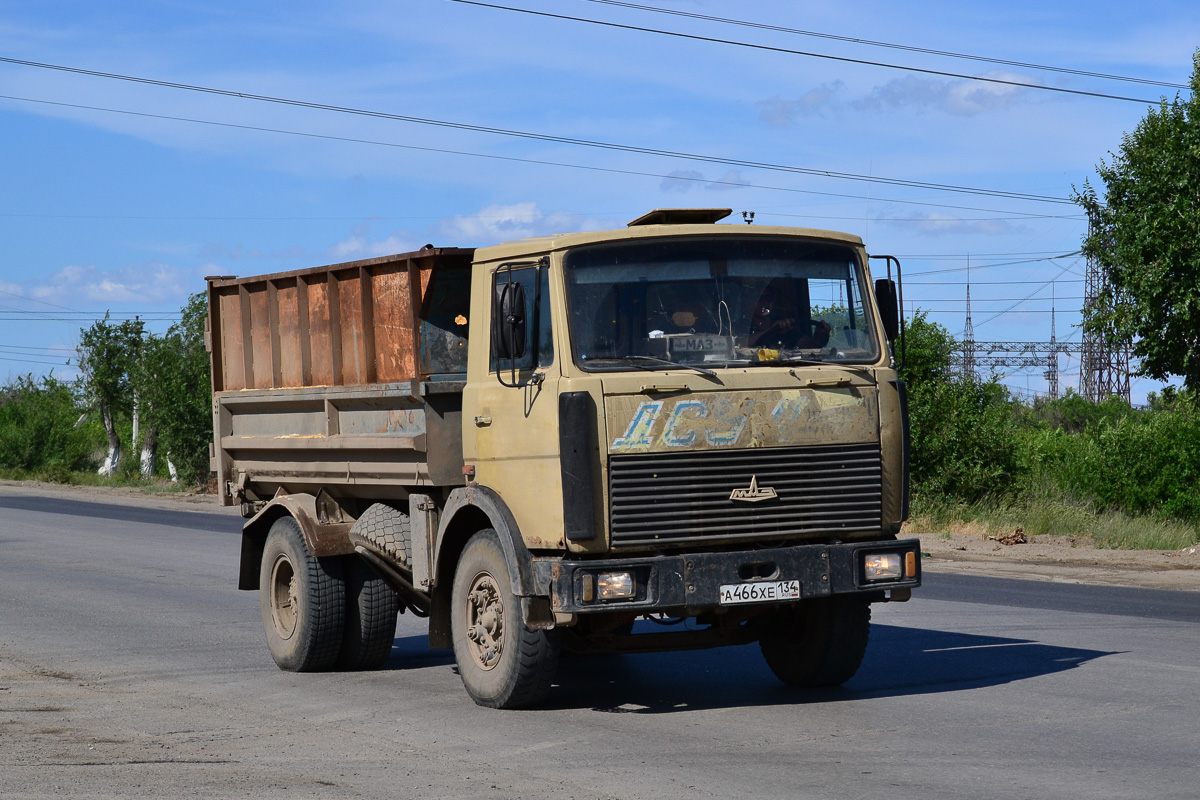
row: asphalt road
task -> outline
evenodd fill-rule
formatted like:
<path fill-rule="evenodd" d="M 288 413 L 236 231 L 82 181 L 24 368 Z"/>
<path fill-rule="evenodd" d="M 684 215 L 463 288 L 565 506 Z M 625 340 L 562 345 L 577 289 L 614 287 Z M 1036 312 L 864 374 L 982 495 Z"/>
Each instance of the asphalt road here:
<path fill-rule="evenodd" d="M 544 709 L 506 713 L 476 707 L 464 693 L 448 652 L 426 650 L 421 621 L 405 614 L 387 667 L 373 673 L 288 674 L 275 668 L 262 641 L 257 595 L 235 590 L 240 519 L 223 515 L 24 496 L 0 492 L 0 798 L 86 797 L 445 798 L 1195 798 L 1200 796 L 1200 594 L 932 575 L 910 603 L 876 606 L 869 656 L 859 674 L 841 691 L 797 692 L 778 685 L 753 646 L 692 653 L 565 659 L 559 682 Z"/>

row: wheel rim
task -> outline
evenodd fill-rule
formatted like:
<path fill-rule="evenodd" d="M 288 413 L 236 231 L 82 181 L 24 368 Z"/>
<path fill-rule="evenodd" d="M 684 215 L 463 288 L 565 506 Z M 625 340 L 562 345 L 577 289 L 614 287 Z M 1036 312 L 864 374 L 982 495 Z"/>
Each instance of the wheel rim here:
<path fill-rule="evenodd" d="M 295 633 L 298 619 L 298 596 L 296 575 L 292 564 L 286 556 L 280 555 L 273 564 L 271 574 L 271 616 L 277 633 L 281 639 L 288 639 Z"/>
<path fill-rule="evenodd" d="M 493 576 L 486 572 L 482 572 L 473 579 L 467 597 L 466 610 L 466 636 L 470 652 L 476 664 L 483 670 L 491 670 L 499 663 L 503 649 L 504 629 L 504 611 L 502 597 L 497 583 Z"/>

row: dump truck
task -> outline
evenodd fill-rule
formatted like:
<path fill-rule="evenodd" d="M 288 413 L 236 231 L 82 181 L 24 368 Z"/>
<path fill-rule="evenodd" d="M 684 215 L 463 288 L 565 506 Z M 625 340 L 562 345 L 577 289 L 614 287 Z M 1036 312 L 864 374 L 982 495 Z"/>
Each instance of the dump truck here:
<path fill-rule="evenodd" d="M 211 458 L 223 504 L 240 506 L 243 517 L 239 588 L 258 591 L 268 649 L 281 669 L 299 671 L 375 669 L 390 657 L 399 612 L 427 618 L 430 648 L 452 648 L 465 690 L 479 705 L 506 708 L 534 705 L 551 691 L 561 653 L 630 653 L 758 643 L 768 666 L 783 682 L 800 687 L 837 686 L 854 675 L 866 651 L 872 603 L 906 601 L 921 581 L 919 541 L 897 538 L 908 511 L 909 439 L 905 387 L 896 370 L 903 339 L 899 261 L 869 254 L 856 235 L 798 228 L 720 223 L 730 209 L 659 209 L 615 231 L 567 233 L 480 248 L 439 248 L 261 276 L 208 278 L 214 436 Z"/>

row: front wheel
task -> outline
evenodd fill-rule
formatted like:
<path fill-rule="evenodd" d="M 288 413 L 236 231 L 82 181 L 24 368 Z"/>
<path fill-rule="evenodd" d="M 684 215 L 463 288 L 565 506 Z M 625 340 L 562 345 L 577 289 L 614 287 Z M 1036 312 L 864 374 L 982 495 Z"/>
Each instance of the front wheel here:
<path fill-rule="evenodd" d="M 328 670 L 334 666 L 342 646 L 344 621 L 345 591 L 341 560 L 336 558 L 318 559 L 309 553 L 298 525 L 292 517 L 282 517 L 274 522 L 266 539 L 260 569 L 260 601 L 262 618 L 268 646 L 274 660 L 281 669 L 298 672 Z"/>
<path fill-rule="evenodd" d="M 468 693 L 479 705 L 496 708 L 517 708 L 535 704 L 548 693 L 556 671 L 560 649 L 559 637 L 555 633 L 526 628 L 519 599 L 512 593 L 512 577 L 496 532 L 485 528 L 468 541 L 457 566 L 453 583 L 451 619 L 454 652 L 461 678 Z"/>
<path fill-rule="evenodd" d="M 790 685 L 809 688 L 840 686 L 856 673 L 864 657 L 868 641 L 871 611 L 869 603 L 858 597 L 835 597 L 804 601 L 793 608 L 775 613 L 760 640 L 760 647 L 768 665 L 779 679 Z"/>

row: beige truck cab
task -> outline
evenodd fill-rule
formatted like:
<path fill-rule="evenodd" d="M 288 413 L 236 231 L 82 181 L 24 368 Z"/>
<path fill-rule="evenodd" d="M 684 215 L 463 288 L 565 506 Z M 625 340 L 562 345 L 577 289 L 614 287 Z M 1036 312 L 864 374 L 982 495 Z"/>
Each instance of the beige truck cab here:
<path fill-rule="evenodd" d="M 717 224 L 728 208 L 654 211 L 618 231 L 570 233 L 469 250 L 435 250 L 255 279 L 214 279 L 209 283 L 214 367 L 214 463 L 226 497 L 250 516 L 243 535 L 242 588 L 260 589 L 267 641 L 278 664 L 287 669 L 368 668 L 387 658 L 399 609 L 429 616 L 431 647 L 453 647 L 467 693 L 483 706 L 512 707 L 534 704 L 549 692 L 562 649 L 584 653 L 679 649 L 758 642 L 769 666 L 784 682 L 805 686 L 839 685 L 855 673 L 866 649 L 871 603 L 906 600 L 920 581 L 919 542 L 896 538 L 907 512 L 908 415 L 891 345 L 898 337 L 898 261 L 884 258 L 886 276 L 872 281 L 869 258 L 859 237 L 819 230 Z M 312 367 L 327 349 L 338 368 L 317 376 Z"/>

